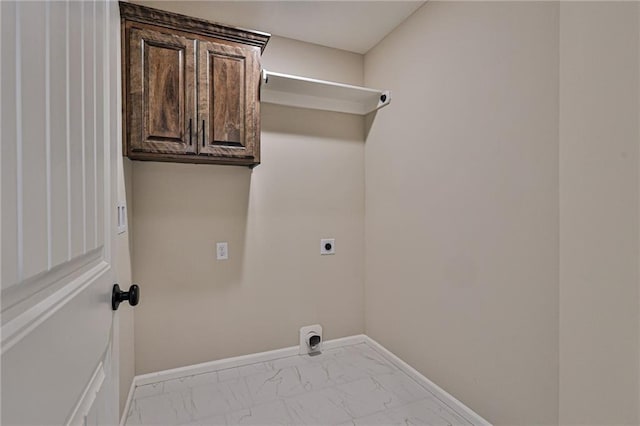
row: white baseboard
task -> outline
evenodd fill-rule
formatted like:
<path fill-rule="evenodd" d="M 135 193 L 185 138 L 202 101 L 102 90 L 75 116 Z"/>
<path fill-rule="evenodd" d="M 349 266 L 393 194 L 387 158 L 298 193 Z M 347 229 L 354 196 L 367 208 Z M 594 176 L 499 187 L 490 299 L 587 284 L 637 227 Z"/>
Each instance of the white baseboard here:
<path fill-rule="evenodd" d="M 479 426 L 491 426 L 491 424 L 468 407 L 419 372 L 376 341 L 365 335 L 365 342 L 382 355 L 389 361 L 433 394 L 437 398 L 473 424 Z"/>
<path fill-rule="evenodd" d="M 218 370 L 232 368 L 260 362 L 272 361 L 281 358 L 298 355 L 299 346 L 293 346 L 285 348 L 263 352 L 217 360 L 188 366 L 135 376 L 134 381 L 136 386 L 150 384 Z M 323 350 L 365 342 L 366 336 L 362 335 L 356 335 L 323 342 Z"/>
<path fill-rule="evenodd" d="M 122 416 L 120 426 L 124 425 L 136 387 L 189 376 L 261 362 L 266 362 L 290 356 L 298 356 L 299 346 L 293 346 L 285 348 L 224 359 L 188 366 L 135 376 L 132 382 Z M 367 344 L 443 402 L 475 425 L 486 426 L 492 425 L 461 402 L 445 391 L 377 342 L 365 335 L 356 335 L 323 342 L 323 350 L 328 350 L 340 347 L 363 343 Z"/>

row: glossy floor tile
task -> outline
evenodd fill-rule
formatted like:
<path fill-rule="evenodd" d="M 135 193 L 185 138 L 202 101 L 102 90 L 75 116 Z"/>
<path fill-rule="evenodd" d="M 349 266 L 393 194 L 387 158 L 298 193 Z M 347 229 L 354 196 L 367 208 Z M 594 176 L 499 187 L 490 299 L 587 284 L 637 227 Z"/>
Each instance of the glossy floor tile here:
<path fill-rule="evenodd" d="M 365 343 L 325 351 L 317 356 L 294 356 L 222 370 L 136 387 L 126 422 L 129 426 L 138 425 L 467 425 L 472 424 Z"/>

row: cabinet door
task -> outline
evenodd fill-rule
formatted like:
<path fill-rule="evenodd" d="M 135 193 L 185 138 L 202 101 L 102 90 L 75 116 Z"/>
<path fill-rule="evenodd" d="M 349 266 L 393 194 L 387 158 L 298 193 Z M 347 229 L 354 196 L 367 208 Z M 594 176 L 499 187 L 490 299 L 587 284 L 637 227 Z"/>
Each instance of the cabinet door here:
<path fill-rule="evenodd" d="M 131 27 L 129 34 L 128 110 L 129 120 L 127 131 L 129 154 L 135 156 L 135 152 L 144 153 L 182 154 L 196 153 L 196 118 L 195 51 L 196 41 L 179 35 L 171 34 L 169 30 L 141 28 Z"/>
<path fill-rule="evenodd" d="M 210 41 L 199 41 L 198 68 L 199 146 L 198 155 L 225 158 L 246 164 L 259 164 L 259 152 L 260 136 L 259 119 L 260 115 L 258 94 L 260 78 L 259 47 L 240 46 L 229 43 Z"/>

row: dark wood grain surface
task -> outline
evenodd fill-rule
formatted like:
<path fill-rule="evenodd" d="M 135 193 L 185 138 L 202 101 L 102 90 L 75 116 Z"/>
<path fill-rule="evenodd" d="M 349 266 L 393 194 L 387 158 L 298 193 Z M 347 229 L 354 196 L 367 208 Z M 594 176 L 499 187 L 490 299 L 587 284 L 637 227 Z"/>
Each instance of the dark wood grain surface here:
<path fill-rule="evenodd" d="M 195 102 L 195 40 L 172 34 L 168 34 L 150 29 L 131 27 L 129 33 L 129 54 L 126 61 L 129 65 L 128 94 L 128 127 L 129 151 L 137 151 L 175 153 L 195 153 L 196 149 L 189 136 L 189 120 L 194 120 L 196 115 Z"/>
<path fill-rule="evenodd" d="M 205 122 L 204 143 L 199 146 L 199 155 L 253 159 L 258 163 L 260 138 L 258 122 L 259 118 L 259 103 L 258 94 L 260 75 L 259 50 L 250 46 L 234 46 L 218 40 L 200 41 L 198 48 L 199 73 L 198 108 L 200 120 Z"/>
<path fill-rule="evenodd" d="M 236 28 L 128 3 L 120 3 L 123 33 L 123 126 L 125 153 L 132 159 L 140 160 L 245 165 L 252 167 L 260 163 L 260 106 L 259 102 L 260 68 L 260 55 L 270 36 L 264 33 Z"/>
<path fill-rule="evenodd" d="M 212 100 L 212 113 L 210 117 L 213 131 L 213 141 L 217 143 L 235 145 L 244 145 L 244 111 L 246 106 L 244 97 L 245 81 L 245 63 L 244 58 L 238 58 L 219 55 L 213 55 L 211 62 L 211 91 L 209 95 Z"/>

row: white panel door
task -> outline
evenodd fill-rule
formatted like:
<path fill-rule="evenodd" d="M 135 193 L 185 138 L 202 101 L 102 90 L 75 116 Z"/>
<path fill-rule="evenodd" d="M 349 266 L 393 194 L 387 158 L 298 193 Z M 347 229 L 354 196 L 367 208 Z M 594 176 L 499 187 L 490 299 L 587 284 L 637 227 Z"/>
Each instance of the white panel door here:
<path fill-rule="evenodd" d="M 2 425 L 117 424 L 117 347 L 114 343 L 116 313 L 111 310 L 111 290 L 114 283 L 115 180 L 116 149 L 119 138 L 119 16 L 117 2 L 102 0 L 81 1 L 0 1 L 1 37 L 1 157 L 1 228 L 1 419 Z"/>

